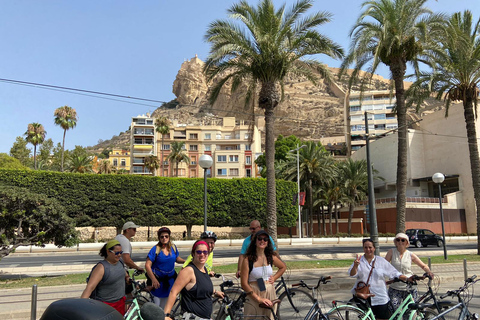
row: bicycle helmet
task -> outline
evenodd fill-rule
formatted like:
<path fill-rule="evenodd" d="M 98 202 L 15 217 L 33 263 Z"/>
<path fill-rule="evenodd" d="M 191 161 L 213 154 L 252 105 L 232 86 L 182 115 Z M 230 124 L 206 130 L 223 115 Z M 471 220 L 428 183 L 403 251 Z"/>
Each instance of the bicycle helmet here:
<path fill-rule="evenodd" d="M 210 231 L 205 231 L 201 234 L 200 239 L 205 239 L 210 238 L 214 239 L 214 243 L 215 242 L 217 241 L 217 236 L 214 232 Z"/>
<path fill-rule="evenodd" d="M 167 227 L 162 227 L 158 230 L 158 234 L 160 237 L 160 234 L 166 232 L 170 235 L 171 235 L 171 232 L 169 228 Z"/>

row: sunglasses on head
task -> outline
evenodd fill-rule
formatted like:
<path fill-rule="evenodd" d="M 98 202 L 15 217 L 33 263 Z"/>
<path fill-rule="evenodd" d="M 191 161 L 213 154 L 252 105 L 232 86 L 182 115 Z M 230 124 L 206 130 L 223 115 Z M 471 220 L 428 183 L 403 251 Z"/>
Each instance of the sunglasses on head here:
<path fill-rule="evenodd" d="M 395 241 L 400 242 L 400 241 L 403 242 L 407 242 L 407 240 L 402 238 L 395 238 Z"/>
<path fill-rule="evenodd" d="M 164 238 L 168 239 L 170 237 L 167 235 L 162 235 L 159 237 L 163 239 Z"/>
<path fill-rule="evenodd" d="M 196 250 L 196 254 L 199 255 L 203 255 L 201 254 L 205 255 L 208 255 L 208 251 L 207 250 L 201 251 L 203 250 Z"/>
<path fill-rule="evenodd" d="M 267 237 L 259 237 L 258 236 L 257 241 L 262 241 L 267 242 L 269 238 Z"/>
<path fill-rule="evenodd" d="M 120 251 L 116 252 L 112 250 L 109 250 L 109 252 L 113 253 L 115 255 L 121 255 L 123 252 L 124 251 Z"/>

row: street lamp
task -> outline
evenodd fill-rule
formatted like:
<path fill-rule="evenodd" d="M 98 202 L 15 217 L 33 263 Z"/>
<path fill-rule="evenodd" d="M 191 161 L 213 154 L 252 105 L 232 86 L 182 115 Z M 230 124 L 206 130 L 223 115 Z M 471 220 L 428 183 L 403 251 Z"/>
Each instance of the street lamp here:
<path fill-rule="evenodd" d="M 301 148 L 308 147 L 305 145 L 303 145 L 299 147 L 299 144 L 297 144 L 297 148 L 289 151 L 293 152 L 296 151 L 297 153 L 297 196 L 298 210 L 299 230 L 299 238 L 302 238 L 302 232 L 301 215 L 300 196 L 300 186 L 299 167 L 299 151 Z"/>
<path fill-rule="evenodd" d="M 211 167 L 213 163 L 213 158 L 209 155 L 205 154 L 200 156 L 199 160 L 199 164 L 204 170 L 204 231 L 207 231 L 207 169 Z"/>
<path fill-rule="evenodd" d="M 444 220 L 443 208 L 442 203 L 442 196 L 441 183 L 445 180 L 445 176 L 441 173 L 437 172 L 432 177 L 432 181 L 433 179 L 434 183 L 438 184 L 439 192 L 439 199 L 441 218 L 442 233 L 443 239 L 444 255 L 444 259 L 447 260 L 447 253 L 445 237 Z"/>

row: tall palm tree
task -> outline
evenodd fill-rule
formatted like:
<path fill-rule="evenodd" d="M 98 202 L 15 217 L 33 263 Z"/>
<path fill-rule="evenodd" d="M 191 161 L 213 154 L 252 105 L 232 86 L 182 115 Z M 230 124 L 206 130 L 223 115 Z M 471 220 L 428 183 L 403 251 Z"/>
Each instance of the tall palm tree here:
<path fill-rule="evenodd" d="M 176 165 L 176 177 L 178 177 L 178 169 L 179 163 L 183 161 L 184 162 L 189 163 L 190 159 L 186 153 L 184 152 L 184 148 L 185 142 L 183 142 L 175 141 L 171 143 L 171 152 L 168 157 L 169 160 Z"/>
<path fill-rule="evenodd" d="M 105 160 L 101 160 L 98 167 L 98 173 L 101 174 L 109 174 L 113 173 L 114 169 L 110 161 L 111 160 L 103 159 Z"/>
<path fill-rule="evenodd" d="M 159 161 L 157 157 L 153 155 L 151 155 L 145 158 L 145 165 L 151 173 L 153 177 L 154 176 L 156 171 L 159 167 Z"/>
<path fill-rule="evenodd" d="M 352 42 L 350 50 L 341 67 L 341 74 L 345 73 L 349 65 L 354 64 L 354 70 L 349 82 L 350 88 L 359 78 L 361 69 L 368 64 L 368 73 L 361 81 L 362 91 L 369 82 L 380 63 L 384 64 L 389 67 L 395 91 L 396 103 L 396 112 L 398 124 L 397 184 L 397 219 L 396 228 L 397 232 L 405 232 L 405 219 L 407 172 L 407 116 L 405 100 L 404 80 L 408 62 L 418 71 L 419 62 L 436 49 L 436 37 L 442 28 L 445 17 L 440 14 L 433 14 L 424 5 L 428 0 L 369 0 L 362 3 L 363 10 L 351 31 Z"/>
<path fill-rule="evenodd" d="M 67 168 L 69 172 L 84 173 L 91 173 L 93 172 L 92 165 L 92 160 L 91 156 L 85 155 L 78 155 L 76 156 L 72 156 L 70 160 L 68 161 Z"/>
<path fill-rule="evenodd" d="M 342 183 L 349 207 L 348 226 L 348 234 L 351 235 L 351 228 L 354 210 L 359 201 L 365 198 L 368 185 L 367 164 L 366 160 L 361 160 L 355 161 L 350 158 L 345 161 L 339 163 L 338 166 L 340 172 L 339 176 Z"/>
<path fill-rule="evenodd" d="M 331 75 L 327 66 L 311 58 L 316 54 L 324 54 L 337 59 L 343 56 L 341 47 L 315 29 L 329 21 L 332 14 L 321 12 L 305 15 L 312 6 L 312 0 L 298 0 L 287 10 L 285 4 L 275 9 L 272 0 L 260 0 L 256 7 L 250 6 L 246 0 L 242 0 L 229 9 L 230 20 L 217 20 L 211 23 L 204 38 L 211 44 L 211 49 L 204 68 L 208 81 L 218 79 L 211 92 L 210 103 L 214 103 L 225 84 L 230 84 L 233 92 L 244 82 L 248 87 L 245 100 L 246 106 L 253 106 L 253 97 L 258 93 L 258 106 L 264 110 L 265 119 L 266 145 L 265 150 L 267 173 L 267 224 L 269 232 L 276 242 L 277 235 L 276 194 L 274 162 L 275 156 L 274 111 L 283 97 L 283 89 L 284 79 L 289 75 L 303 76 L 315 84 L 322 77 L 327 81 L 331 81 Z"/>
<path fill-rule="evenodd" d="M 473 185 L 477 216 L 478 254 L 480 254 L 480 162 L 476 129 L 477 107 L 480 92 L 479 88 L 480 80 L 480 19 L 474 23 L 471 11 L 465 10 L 463 14 L 459 12 L 452 15 L 448 22 L 445 35 L 441 41 L 442 51 L 435 55 L 432 62 L 433 72 L 425 72 L 420 75 L 407 94 L 412 97 L 412 102 L 419 106 L 432 92 L 436 92 L 436 99 L 445 99 L 447 117 L 451 101 L 462 101 L 466 126 Z"/>
<path fill-rule="evenodd" d="M 46 132 L 43 126 L 39 123 L 32 123 L 28 124 L 27 130 L 24 135 L 26 136 L 26 141 L 34 146 L 34 166 L 35 170 L 37 169 L 36 152 L 37 145 L 41 145 L 44 142 L 45 138 Z"/>
<path fill-rule="evenodd" d="M 65 171 L 64 170 L 64 159 L 65 139 L 66 131 L 70 129 L 75 127 L 77 123 L 77 115 L 76 110 L 68 106 L 63 106 L 56 109 L 54 113 L 54 123 L 59 126 L 64 130 L 62 146 L 61 161 L 61 172 Z"/>
<path fill-rule="evenodd" d="M 165 117 L 159 117 L 155 119 L 155 123 L 156 131 L 160 133 L 162 135 L 161 142 L 161 175 L 163 178 L 164 174 L 164 151 L 163 147 L 164 143 L 164 136 L 170 132 L 170 121 Z"/>
<path fill-rule="evenodd" d="M 310 141 L 305 143 L 306 147 L 299 150 L 299 174 L 301 185 L 306 186 L 307 196 L 307 200 L 309 211 L 309 232 L 310 236 L 313 236 L 313 219 L 314 197 L 314 186 L 329 180 L 335 173 L 334 160 L 328 151 L 319 143 Z M 297 181 L 297 158 L 296 154 L 290 153 L 287 156 L 287 160 L 279 165 L 280 176 L 286 180 Z"/>

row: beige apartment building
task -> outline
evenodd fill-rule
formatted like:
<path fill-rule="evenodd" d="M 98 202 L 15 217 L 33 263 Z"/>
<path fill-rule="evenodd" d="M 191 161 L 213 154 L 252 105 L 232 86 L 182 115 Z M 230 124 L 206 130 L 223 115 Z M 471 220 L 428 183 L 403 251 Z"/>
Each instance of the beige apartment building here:
<path fill-rule="evenodd" d="M 131 164 L 130 173 L 135 174 L 152 175 L 145 165 L 145 158 L 151 155 L 155 155 L 156 146 L 155 131 L 154 120 L 148 113 L 145 115 L 141 115 L 132 118 L 131 127 L 131 148 L 130 152 L 131 156 Z"/>

